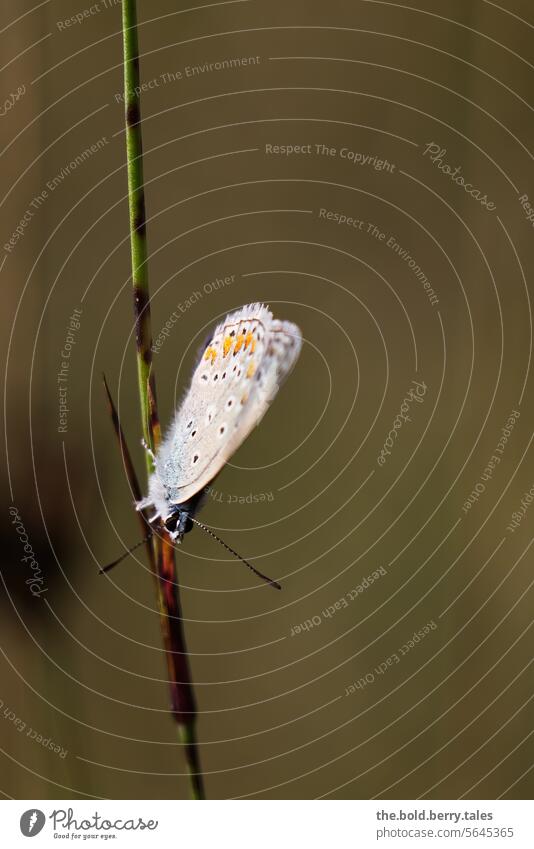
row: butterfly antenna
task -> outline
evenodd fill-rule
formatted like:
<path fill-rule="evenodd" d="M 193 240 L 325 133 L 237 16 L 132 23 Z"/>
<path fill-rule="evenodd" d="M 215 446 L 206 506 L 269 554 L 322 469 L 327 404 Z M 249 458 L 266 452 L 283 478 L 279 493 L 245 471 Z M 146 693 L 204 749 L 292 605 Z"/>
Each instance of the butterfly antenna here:
<path fill-rule="evenodd" d="M 209 527 L 190 515 L 188 515 L 188 518 L 211 536 L 227 550 L 242 562 L 257 576 L 274 587 L 280 590 L 282 589 L 280 584 L 262 573 L 227 544 L 214 533 Z"/>
<path fill-rule="evenodd" d="M 104 567 L 100 568 L 99 574 L 103 574 L 107 572 L 120 563 L 134 551 L 142 545 L 149 541 L 154 534 L 150 533 L 143 539 L 130 548 L 125 551 L 122 555 L 115 560 Z"/>

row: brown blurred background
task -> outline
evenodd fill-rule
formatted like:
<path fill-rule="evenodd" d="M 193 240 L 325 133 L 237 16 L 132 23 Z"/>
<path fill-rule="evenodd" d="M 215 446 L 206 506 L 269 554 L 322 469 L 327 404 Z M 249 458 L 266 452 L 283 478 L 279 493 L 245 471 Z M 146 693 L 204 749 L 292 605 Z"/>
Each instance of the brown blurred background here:
<path fill-rule="evenodd" d="M 266 417 L 217 480 L 201 517 L 235 548 L 284 584 L 280 595 L 260 583 L 199 530 L 189 535 L 177 555 L 188 641 L 200 710 L 199 733 L 208 797 L 332 798 L 528 798 L 532 793 L 532 589 L 532 438 L 531 303 L 532 225 L 519 197 L 534 199 L 531 150 L 532 8 L 525 0 L 505 4 L 436 0 L 424 3 L 253 0 L 198 6 L 166 1 L 139 4 L 153 338 L 176 310 L 180 316 L 154 356 L 162 420 L 167 423 L 185 388 L 198 346 L 212 324 L 237 306 L 258 300 L 301 327 L 305 341 L 300 361 Z M 120 5 L 106 0 L 87 6 L 54 0 L 36 7 L 7 0 L 2 33 L 2 266 L 7 472 L 5 483 L 0 734 L 3 795 L 18 798 L 181 798 L 188 794 L 184 765 L 168 707 L 168 688 L 153 586 L 142 549 L 102 580 L 96 570 L 137 539 L 138 526 L 104 400 L 100 372 L 108 377 L 140 476 L 143 470 L 132 323 L 123 124 Z M 453 179 L 456 167 L 479 193 L 475 198 Z M 26 539 L 39 570 L 22 560 Z M 60 421 L 60 388 L 68 410 Z"/>

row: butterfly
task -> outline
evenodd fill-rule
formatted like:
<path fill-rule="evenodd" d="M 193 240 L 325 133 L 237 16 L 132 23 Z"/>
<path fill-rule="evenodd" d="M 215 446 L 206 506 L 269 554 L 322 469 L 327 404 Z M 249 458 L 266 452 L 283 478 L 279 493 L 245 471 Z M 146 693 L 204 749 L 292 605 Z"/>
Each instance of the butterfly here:
<path fill-rule="evenodd" d="M 148 495 L 136 504 L 137 510 L 154 509 L 149 522 L 162 521 L 173 542 L 179 543 L 195 523 L 216 536 L 194 517 L 205 499 L 206 489 L 265 414 L 280 387 L 294 366 L 301 350 L 302 338 L 299 328 L 291 322 L 275 319 L 267 306 L 255 302 L 232 312 L 217 326 L 202 350 L 188 390 L 175 415 L 173 423 L 153 458 L 154 470 L 149 480 Z M 261 577 L 265 577 L 247 563 Z"/>

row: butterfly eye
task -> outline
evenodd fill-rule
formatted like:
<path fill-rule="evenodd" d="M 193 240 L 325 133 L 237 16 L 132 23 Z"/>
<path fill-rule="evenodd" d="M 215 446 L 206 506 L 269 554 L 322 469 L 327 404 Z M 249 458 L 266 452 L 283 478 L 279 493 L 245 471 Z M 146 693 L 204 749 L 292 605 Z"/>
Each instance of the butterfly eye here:
<path fill-rule="evenodd" d="M 180 516 L 179 512 L 176 512 L 168 517 L 165 521 L 164 524 L 167 530 L 171 532 L 175 532 L 177 524 L 179 520 Z"/>

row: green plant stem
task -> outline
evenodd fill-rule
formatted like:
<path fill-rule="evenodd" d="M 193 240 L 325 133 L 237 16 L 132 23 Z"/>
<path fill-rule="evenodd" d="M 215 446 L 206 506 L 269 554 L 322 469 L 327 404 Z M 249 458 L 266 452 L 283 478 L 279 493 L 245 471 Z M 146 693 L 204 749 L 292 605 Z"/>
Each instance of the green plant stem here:
<path fill-rule="evenodd" d="M 155 401 L 154 379 L 151 370 L 151 347 L 152 343 L 149 288 L 148 281 L 146 218 L 144 189 L 142 132 L 140 104 L 140 80 L 136 0 L 126 0 L 122 3 L 124 59 L 124 91 L 128 184 L 132 278 L 133 285 L 136 328 L 137 362 L 143 432 L 146 443 L 153 449 L 153 437 L 150 419 L 147 386 L 150 379 L 152 385 L 152 393 Z M 152 462 L 147 452 L 146 457 L 148 474 L 152 471 Z"/>
<path fill-rule="evenodd" d="M 150 314 L 150 297 L 148 281 L 146 218 L 144 193 L 139 60 L 136 0 L 122 0 L 123 29 L 125 116 L 132 276 L 136 334 L 138 383 L 143 434 L 147 445 L 155 451 L 160 443 L 160 426 L 157 411 L 155 381 L 152 365 L 152 338 Z M 194 799 L 204 799 L 204 793 L 196 731 L 196 706 L 184 633 L 173 546 L 161 525 L 152 538 L 153 555 L 150 559 L 157 586 L 157 595 L 161 626 L 167 661 L 171 696 L 172 712 L 178 727 L 178 737 L 185 755 L 190 783 L 191 794 Z M 146 457 L 147 473 L 153 473 L 153 463 L 147 451 Z"/>

